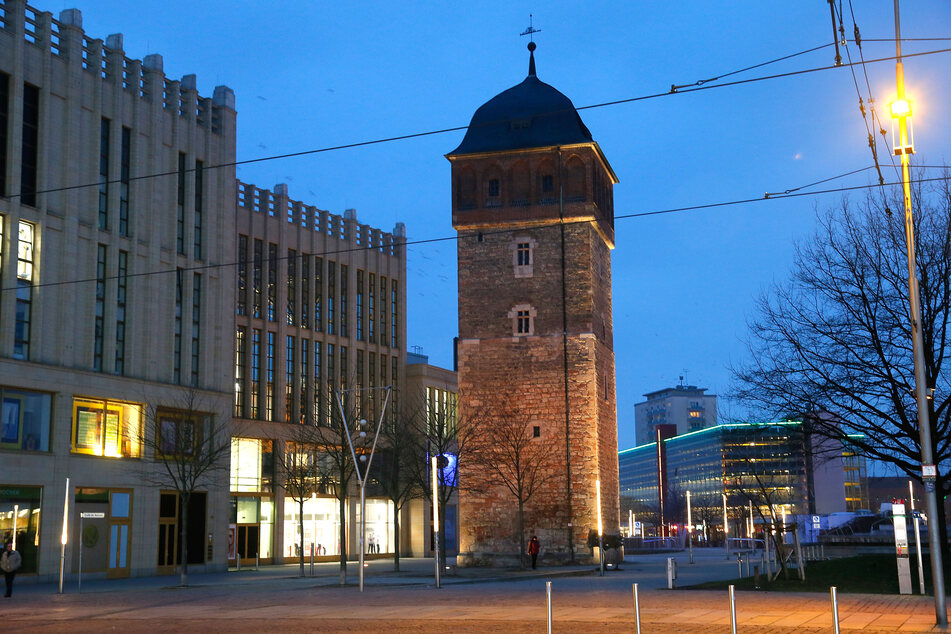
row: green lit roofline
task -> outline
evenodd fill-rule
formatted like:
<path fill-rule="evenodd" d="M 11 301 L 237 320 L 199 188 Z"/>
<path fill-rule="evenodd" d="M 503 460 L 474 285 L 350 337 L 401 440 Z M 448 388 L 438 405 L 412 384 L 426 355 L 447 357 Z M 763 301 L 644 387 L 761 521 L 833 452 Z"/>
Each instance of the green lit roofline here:
<path fill-rule="evenodd" d="M 801 426 L 803 421 L 784 420 L 765 423 L 725 423 L 712 427 L 706 428 L 667 438 L 663 442 L 667 443 L 673 440 L 685 438 L 702 434 L 717 432 L 729 428 L 751 427 L 760 428 L 776 426 Z M 652 447 L 656 447 L 657 442 L 655 442 L 619 451 L 619 456 L 646 449 Z"/>

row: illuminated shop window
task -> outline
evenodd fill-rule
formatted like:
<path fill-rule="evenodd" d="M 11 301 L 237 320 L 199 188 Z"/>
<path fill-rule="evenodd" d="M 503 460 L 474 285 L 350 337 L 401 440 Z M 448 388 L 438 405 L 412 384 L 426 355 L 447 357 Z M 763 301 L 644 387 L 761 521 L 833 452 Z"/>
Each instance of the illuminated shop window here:
<path fill-rule="evenodd" d="M 130 458 L 140 456 L 140 437 L 142 425 L 143 408 L 140 404 L 82 398 L 75 398 L 73 402 L 72 445 L 72 452 L 101 456 Z"/>

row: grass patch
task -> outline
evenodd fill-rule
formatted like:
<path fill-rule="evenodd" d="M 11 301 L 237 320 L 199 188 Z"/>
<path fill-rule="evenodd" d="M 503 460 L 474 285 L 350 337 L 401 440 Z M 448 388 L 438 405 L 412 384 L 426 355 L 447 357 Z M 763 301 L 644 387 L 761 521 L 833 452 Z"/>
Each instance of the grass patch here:
<path fill-rule="evenodd" d="M 836 586 L 839 592 L 852 593 L 898 594 L 899 589 L 896 556 L 887 554 L 871 554 L 859 556 L 806 563 L 806 581 L 799 581 L 797 570 L 789 569 L 789 580 L 785 580 L 782 575 L 770 583 L 764 574 L 760 576 L 760 588 L 755 588 L 753 576 L 732 580 L 709 582 L 687 587 L 691 589 L 723 589 L 732 584 L 739 590 L 827 592 L 830 586 Z M 918 593 L 917 561 L 912 557 L 911 564 L 912 592 Z M 931 592 L 929 559 L 925 558 L 924 568 L 927 592 Z M 945 565 L 945 577 L 951 573 L 951 566 Z"/>

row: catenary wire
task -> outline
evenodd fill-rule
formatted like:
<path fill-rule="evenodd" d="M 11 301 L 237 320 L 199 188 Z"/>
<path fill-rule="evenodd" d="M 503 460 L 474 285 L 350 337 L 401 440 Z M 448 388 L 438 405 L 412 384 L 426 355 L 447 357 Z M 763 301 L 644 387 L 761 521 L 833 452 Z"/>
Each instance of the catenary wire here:
<path fill-rule="evenodd" d="M 876 188 L 882 187 L 877 183 L 803 192 L 798 190 L 812 185 L 807 185 L 778 194 L 767 194 L 761 197 L 738 199 L 710 203 L 706 203 L 619 215 L 614 216 L 615 221 L 656 216 L 762 202 Z M 249 262 L 245 260 L 231 262 L 199 265 L 135 273 L 126 273 L 125 279 L 211 270 L 238 266 Z M 119 279 L 118 275 L 37 283 L 30 286 L 33 288 L 43 288 L 109 281 Z M 458 235 L 404 241 L 394 245 L 402 248 L 419 245 L 453 241 L 458 240 Z M 377 247 L 357 246 L 349 248 L 331 250 L 310 254 L 316 256 L 325 256 L 371 250 Z M 924 183 L 951 180 L 951 174 L 947 173 L 939 177 L 912 179 L 910 183 Z M 523 230 L 516 228 L 507 228 L 480 232 L 484 235 L 502 235 Z M 563 222 L 567 225 L 589 223 L 590 219 Z M 4 288 L 0 288 L 0 292 L 17 290 L 16 285 Z M 901 181 L 885 183 L 886 187 L 901 185 Z M 866 167 L 834 178 L 870 169 Z M 947 169 L 947 166 L 920 166 L 924 167 Z M 287 261 L 287 256 L 279 256 L 278 261 Z M 826 182 L 832 179 L 825 179 L 812 184 Z"/>
<path fill-rule="evenodd" d="M 203 166 L 201 170 L 208 170 L 240 166 L 263 162 L 311 155 L 436 135 L 457 131 L 467 130 L 471 126 L 455 126 L 433 130 L 381 138 L 248 159 L 238 160 Z M 634 97 L 591 104 L 575 108 L 576 111 L 600 108 L 694 92 L 796 76 L 840 68 L 851 64 L 818 67 L 721 83 L 693 86 L 680 90 L 655 93 Z M 121 178 L 45 189 L 33 192 L 34 195 L 46 194 L 100 186 L 104 184 L 120 184 L 124 182 Z M 178 169 L 130 177 L 128 182 L 179 175 Z M 951 48 L 903 54 L 903 58 L 940 54 L 951 52 Z M 896 60 L 895 56 L 866 60 L 865 64 Z M 508 122 L 509 118 L 476 124 L 488 126 Z M 10 194 L 6 199 L 20 198 L 21 194 Z M 197 168 L 186 168 L 185 173 L 195 172 Z M 550 116 L 561 111 L 543 113 Z"/>

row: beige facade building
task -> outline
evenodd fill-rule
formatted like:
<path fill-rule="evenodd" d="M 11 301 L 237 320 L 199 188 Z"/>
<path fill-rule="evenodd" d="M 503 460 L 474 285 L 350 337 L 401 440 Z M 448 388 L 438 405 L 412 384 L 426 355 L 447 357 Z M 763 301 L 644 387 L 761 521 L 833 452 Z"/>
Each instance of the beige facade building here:
<path fill-rule="evenodd" d="M 234 351 L 234 438 L 232 448 L 230 538 L 232 565 L 299 561 L 299 529 L 304 527 L 304 558 L 339 557 L 340 509 L 334 496 L 322 492 L 305 503 L 303 513 L 282 486 L 275 452 L 284 452 L 286 442 L 294 440 L 300 425 L 326 426 L 339 390 L 359 390 L 360 416 L 376 422 L 382 410 L 386 385 L 393 388 L 387 410 L 393 412 L 403 391 L 406 356 L 405 228 L 398 222 L 391 234 L 359 223 L 353 209 L 340 216 L 291 199 L 284 183 L 269 190 L 238 182 L 235 212 L 237 260 Z M 375 555 L 392 552 L 392 503 L 370 491 L 367 503 L 367 543 Z M 347 554 L 358 553 L 359 495 L 346 504 Z"/>
<path fill-rule="evenodd" d="M 75 570 L 82 542 L 84 572 L 118 577 L 171 571 L 179 559 L 178 524 L 182 512 L 174 492 L 158 484 L 146 484 L 158 471 L 147 429 L 150 420 L 181 421 L 181 403 L 192 396 L 201 404 L 202 422 L 229 420 L 233 409 L 232 345 L 234 292 L 233 264 L 235 184 L 233 167 L 211 169 L 235 159 L 235 112 L 233 91 L 220 85 L 211 99 L 198 95 L 194 74 L 175 81 L 165 76 L 159 54 L 140 61 L 124 56 L 122 34 L 110 35 L 105 42 L 84 33 L 79 10 L 64 10 L 57 19 L 18 0 L 0 2 L 0 309 L 0 535 L 16 537 L 26 572 L 47 580 L 58 574 L 65 499 L 69 502 L 67 573 Z M 224 568 L 228 512 L 225 471 L 207 478 L 189 508 L 189 561 L 200 569 Z M 85 520 L 80 540 L 80 513 L 102 514 Z"/>

